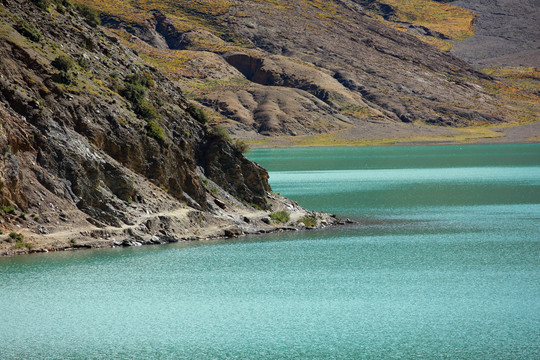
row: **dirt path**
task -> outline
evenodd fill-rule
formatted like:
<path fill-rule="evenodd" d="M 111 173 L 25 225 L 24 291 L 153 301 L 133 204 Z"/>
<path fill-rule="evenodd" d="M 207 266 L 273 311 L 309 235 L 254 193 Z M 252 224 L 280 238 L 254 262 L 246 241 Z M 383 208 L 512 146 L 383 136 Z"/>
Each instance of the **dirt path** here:
<path fill-rule="evenodd" d="M 49 239 L 60 240 L 60 241 L 78 237 L 83 233 L 102 232 L 119 233 L 129 229 L 136 229 L 149 219 L 156 218 L 163 216 L 168 217 L 174 217 L 178 218 L 187 217 L 187 214 L 193 211 L 198 211 L 191 208 L 181 208 L 170 211 L 165 211 L 141 216 L 137 217 L 138 221 L 133 225 L 125 224 L 119 227 L 109 226 L 104 227 L 92 226 L 81 226 L 72 228 L 72 229 L 55 232 L 49 234 L 45 234 L 44 237 Z"/>

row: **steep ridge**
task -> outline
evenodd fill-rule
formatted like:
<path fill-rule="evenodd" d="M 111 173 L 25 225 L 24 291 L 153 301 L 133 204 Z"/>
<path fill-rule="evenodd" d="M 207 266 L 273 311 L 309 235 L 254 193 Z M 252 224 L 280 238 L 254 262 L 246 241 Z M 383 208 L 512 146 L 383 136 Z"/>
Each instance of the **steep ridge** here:
<path fill-rule="evenodd" d="M 242 156 L 242 144 L 230 142 L 220 128 L 209 126 L 201 110 L 187 102 L 179 89 L 155 68 L 146 64 L 130 49 L 121 44 L 117 37 L 97 26 L 98 16 L 89 8 L 72 6 L 69 1 L 36 1 L 0 0 L 0 144 L 3 160 L 0 164 L 0 229 L 4 234 L 0 240 L 0 255 L 39 250 L 171 242 L 180 240 L 272 231 L 285 227 L 297 227 L 296 221 L 303 216 L 313 217 L 319 224 L 336 222 L 326 215 L 307 212 L 294 203 L 270 192 L 267 171 Z M 287 210 L 292 218 L 288 225 L 273 223 L 268 217 L 269 211 Z"/>
<path fill-rule="evenodd" d="M 473 13 L 444 4 L 420 1 L 429 11 L 415 23 L 411 19 L 418 16 L 399 2 L 347 0 L 321 1 L 309 0 L 205 1 L 175 1 L 117 0 L 105 2 L 101 0 L 77 0 L 99 10 L 104 23 L 119 35 L 125 45 L 137 50 L 145 60 L 166 71 L 184 91 L 187 97 L 204 106 L 213 121 L 224 124 L 235 137 L 251 139 L 261 135 L 270 136 L 332 133 L 337 131 L 361 127 L 367 123 L 424 124 L 458 127 L 516 121 L 517 110 L 503 105 L 490 89 L 494 80 L 455 57 L 420 40 L 438 39 L 442 41 L 470 36 L 475 18 Z M 441 26 L 439 20 L 448 22 L 446 26 Z"/>

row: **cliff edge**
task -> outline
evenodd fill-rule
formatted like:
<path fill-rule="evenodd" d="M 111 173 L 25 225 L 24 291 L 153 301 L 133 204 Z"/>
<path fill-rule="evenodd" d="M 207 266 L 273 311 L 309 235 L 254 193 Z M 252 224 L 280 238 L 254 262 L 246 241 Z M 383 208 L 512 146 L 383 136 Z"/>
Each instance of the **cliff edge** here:
<path fill-rule="evenodd" d="M 307 212 L 295 203 L 272 193 L 266 170 L 242 156 L 243 144 L 231 142 L 221 128 L 209 125 L 203 113 L 185 99 L 180 89 L 157 69 L 144 63 L 133 50 L 123 45 L 116 36 L 99 26 L 99 17 L 89 7 L 72 5 L 69 1 L 0 0 L 0 146 L 2 150 L 0 166 L 0 230 L 0 255 L 88 247 L 126 246 L 265 232 L 302 227 L 308 218 L 316 222 L 310 226 L 323 226 L 337 221 L 328 215 Z M 268 216 L 277 211 L 290 213 L 290 220 L 280 222 Z"/>

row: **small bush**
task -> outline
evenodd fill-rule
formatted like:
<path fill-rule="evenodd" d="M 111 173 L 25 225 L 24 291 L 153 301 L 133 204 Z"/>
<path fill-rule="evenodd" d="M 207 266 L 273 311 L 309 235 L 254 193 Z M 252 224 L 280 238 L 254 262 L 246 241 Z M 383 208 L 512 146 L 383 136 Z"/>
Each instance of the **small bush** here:
<path fill-rule="evenodd" d="M 28 250 L 32 250 L 34 246 L 33 245 L 33 244 L 28 243 L 24 243 L 24 245 Z"/>
<path fill-rule="evenodd" d="M 32 24 L 24 20 L 19 18 L 18 20 L 17 18 L 17 24 L 15 25 L 15 29 L 22 35 L 34 42 L 40 42 L 42 37 L 42 35 L 40 31 Z"/>
<path fill-rule="evenodd" d="M 73 245 L 77 244 L 76 243 L 76 240 L 73 238 L 70 239 L 70 244 Z"/>
<path fill-rule="evenodd" d="M 310 227 L 315 226 L 317 225 L 317 221 L 315 216 L 306 215 L 298 220 L 297 223 L 303 222 L 306 227 Z"/>
<path fill-rule="evenodd" d="M 149 73 L 145 72 L 144 72 L 141 77 L 141 81 L 147 88 L 151 88 L 155 86 L 155 83 L 153 79 Z"/>
<path fill-rule="evenodd" d="M 161 142 L 165 142 L 166 138 L 164 129 L 154 120 L 150 120 L 152 121 L 149 121 L 146 127 L 147 135 L 154 138 L 159 141 Z"/>
<path fill-rule="evenodd" d="M 159 114 L 156 108 L 150 103 L 144 99 L 141 102 L 135 106 L 135 112 L 143 119 L 147 121 L 151 121 L 155 119 L 159 118 Z"/>
<path fill-rule="evenodd" d="M 233 146 L 237 151 L 241 153 L 245 153 L 249 152 L 250 149 L 248 144 L 245 141 L 241 140 L 235 140 L 233 144 Z"/>
<path fill-rule="evenodd" d="M 90 61 L 86 58 L 84 57 L 80 57 L 77 62 L 82 69 L 87 70 L 89 69 L 91 65 Z"/>
<path fill-rule="evenodd" d="M 69 56 L 65 55 L 61 55 L 57 57 L 51 62 L 52 66 L 61 71 L 67 72 L 68 71 L 72 69 L 75 65 L 74 61 Z"/>
<path fill-rule="evenodd" d="M 188 113 L 200 123 L 204 125 L 205 124 L 209 123 L 209 118 L 206 112 L 201 108 L 193 104 L 189 104 L 186 110 Z"/>
<path fill-rule="evenodd" d="M 50 5 L 50 0 L 32 0 L 33 3 L 40 8 L 46 11 L 47 11 Z"/>
<path fill-rule="evenodd" d="M 145 88 L 150 88 L 154 86 L 155 84 L 150 74 L 145 72 L 141 75 L 137 73 L 128 76 L 125 80 L 126 83 L 143 86 Z"/>
<path fill-rule="evenodd" d="M 77 4 L 77 9 L 80 14 L 85 18 L 89 25 L 96 27 L 96 26 L 101 24 L 101 20 L 97 11 L 84 4 Z"/>
<path fill-rule="evenodd" d="M 74 75 L 70 72 L 61 71 L 60 73 L 56 74 L 54 74 L 53 79 L 55 82 L 66 85 L 75 85 L 78 83 L 77 82 Z"/>
<path fill-rule="evenodd" d="M 146 95 L 146 89 L 143 85 L 139 83 L 135 83 L 127 82 L 124 88 L 121 92 L 121 95 L 133 104 L 136 105 L 140 104 L 144 99 Z"/>
<path fill-rule="evenodd" d="M 73 7 L 72 3 L 68 0 L 53 0 L 53 1 L 56 5 L 56 9 L 59 13 L 64 14 L 68 9 L 72 9 Z"/>
<path fill-rule="evenodd" d="M 289 221 L 290 220 L 290 216 L 288 212 L 284 211 L 280 211 L 272 213 L 269 215 L 272 220 L 277 223 L 285 223 Z"/>
<path fill-rule="evenodd" d="M 248 207 L 251 207 L 257 210 L 263 210 L 261 206 L 258 205 L 253 203 L 249 203 L 244 201 L 243 204 Z"/>
<path fill-rule="evenodd" d="M 211 127 L 213 128 L 212 129 L 215 134 L 219 136 L 223 139 L 226 140 L 231 141 L 231 139 L 226 129 L 223 127 L 219 125 L 215 125 Z"/>
<path fill-rule="evenodd" d="M 9 238 L 16 241 L 18 243 L 22 243 L 24 239 L 22 235 L 23 234 L 15 233 L 17 232 L 12 232 L 9 234 Z"/>
<path fill-rule="evenodd" d="M 1 210 L 6 214 L 11 214 L 15 213 L 15 210 L 12 205 L 8 204 L 7 205 L 3 205 L 1 206 Z"/>

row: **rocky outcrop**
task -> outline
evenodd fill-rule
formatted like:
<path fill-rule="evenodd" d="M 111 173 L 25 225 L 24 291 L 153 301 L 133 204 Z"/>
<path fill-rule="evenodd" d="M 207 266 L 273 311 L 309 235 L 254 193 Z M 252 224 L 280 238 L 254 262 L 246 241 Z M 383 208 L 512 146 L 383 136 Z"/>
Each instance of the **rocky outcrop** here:
<path fill-rule="evenodd" d="M 4 233 L 19 232 L 26 238 L 24 247 L 9 238 L 0 239 L 0 254 L 42 249 L 86 247 L 155 243 L 157 239 L 190 239 L 232 235 L 260 230 L 258 218 L 267 216 L 267 210 L 281 208 L 290 202 L 272 196 L 266 171 L 243 156 L 240 150 L 198 117 L 178 87 L 155 68 L 144 63 L 135 52 L 120 43 L 115 36 L 89 24 L 75 8 L 61 10 L 53 1 L 47 11 L 30 1 L 2 0 L 0 10 L 0 120 L 0 144 L 2 160 L 0 164 L 0 228 Z M 40 34 L 39 41 L 17 30 L 19 23 Z M 234 230 L 246 215 L 252 218 L 250 229 Z M 283 227 L 276 224 L 271 226 L 263 225 L 266 232 Z M 33 19 L 32 25 L 24 21 L 29 16 Z M 297 207 L 299 214 L 306 211 Z"/>

